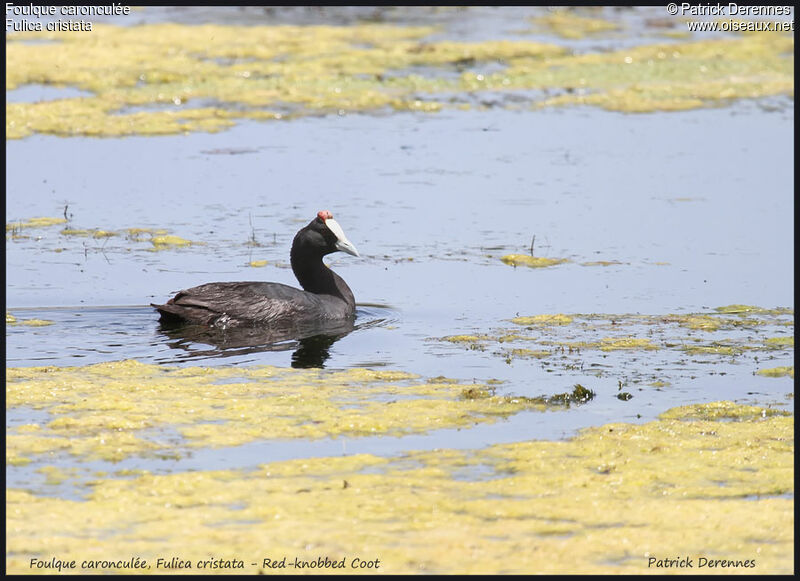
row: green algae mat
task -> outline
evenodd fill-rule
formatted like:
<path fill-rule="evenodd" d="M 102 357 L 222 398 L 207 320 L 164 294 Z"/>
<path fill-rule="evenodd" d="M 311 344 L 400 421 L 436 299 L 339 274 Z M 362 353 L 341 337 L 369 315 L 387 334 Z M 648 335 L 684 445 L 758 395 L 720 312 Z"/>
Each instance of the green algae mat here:
<path fill-rule="evenodd" d="M 52 485 L 82 478 L 75 498 L 50 497 L 19 488 L 7 489 L 7 568 L 12 573 L 49 573 L 59 567 L 87 572 L 273 572 L 273 568 L 392 573 L 434 573 L 637 572 L 656 571 L 676 555 L 686 555 L 700 572 L 789 572 L 793 566 L 793 417 L 782 410 L 722 402 L 675 407 L 645 425 L 619 423 L 586 429 L 568 441 L 525 441 L 473 449 L 438 449 L 385 457 L 363 454 L 273 462 L 248 469 L 172 471 L 92 468 L 95 461 L 115 463 L 133 457 L 170 459 L 203 448 L 229 447 L 258 441 L 398 435 L 472 426 L 526 412 L 547 412 L 571 397 L 577 404 L 594 396 L 586 388 L 548 399 L 496 395 L 492 384 L 465 384 L 445 377 L 425 378 L 399 371 L 358 369 L 335 371 L 258 367 L 182 368 L 143 364 L 132 360 L 69 368 L 45 367 L 7 369 L 7 407 L 46 411 L 50 421 L 18 424 L 7 433 L 7 463 L 34 466 Z M 525 324 L 570 324 L 565 315 L 516 320 Z"/>
<path fill-rule="evenodd" d="M 387 458 L 368 455 L 300 459 L 266 464 L 252 470 L 193 471 L 160 475 L 141 470 L 99 475 L 87 485 L 86 498 L 71 500 L 41 496 L 19 489 L 7 490 L 7 568 L 12 573 L 51 573 L 57 570 L 164 573 L 169 572 L 294 572 L 467 573 L 613 572 L 788 573 L 793 570 L 793 417 L 769 409 L 720 402 L 673 409 L 643 426 L 620 423 L 587 429 L 568 441 L 528 441 L 470 450 L 440 449 Z M 64 478 L 56 468 L 52 478 Z"/>
<path fill-rule="evenodd" d="M 151 135 L 221 130 L 244 118 L 275 122 L 309 115 L 409 111 L 434 112 L 444 109 L 468 109 L 475 106 L 474 94 L 491 94 L 501 98 L 521 91 L 529 108 L 588 104 L 621 112 L 673 111 L 720 105 L 737 99 L 794 94 L 793 41 L 792 33 L 764 32 L 709 39 L 660 42 L 602 52 L 573 52 L 560 45 L 522 40 L 459 42 L 436 39 L 437 27 L 365 23 L 346 26 L 236 26 L 159 23 L 133 26 L 95 25 L 91 32 L 21 32 L 7 36 L 7 90 L 32 84 L 76 88 L 90 93 L 86 96 L 6 105 L 6 139 L 22 138 L 35 133 L 96 136 Z M 562 33 L 567 29 L 582 37 L 616 27 L 612 24 L 559 12 L 532 24 Z"/>
<path fill-rule="evenodd" d="M 654 315 L 646 314 L 540 314 L 514 317 L 495 329 L 468 334 L 453 335 L 430 339 L 440 343 L 503 359 L 508 364 L 536 361 L 540 367 L 551 373 L 570 374 L 577 370 L 582 377 L 619 378 L 619 388 L 662 388 L 678 381 L 691 381 L 711 375 L 726 375 L 733 366 L 748 365 L 754 374 L 765 377 L 794 377 L 794 366 L 774 364 L 773 360 L 783 361 L 794 353 L 794 310 L 786 307 L 767 308 L 749 305 L 732 304 L 696 313 Z M 628 398 L 632 397 L 628 391 L 619 394 Z"/>
<path fill-rule="evenodd" d="M 265 439 L 316 439 L 327 437 L 399 436 L 446 428 L 460 428 L 495 421 L 526 410 L 545 410 L 547 402 L 532 398 L 496 395 L 491 384 L 464 384 L 442 377 L 425 380 L 403 371 L 372 371 L 361 367 L 342 371 L 301 370 L 272 367 L 180 368 L 138 363 L 133 360 L 70 368 L 43 367 L 7 369 L 6 406 L 46 411 L 53 419 L 45 424 L 25 423 L 7 433 L 7 462 L 21 466 L 44 454 L 64 452 L 77 459 L 119 461 L 135 454 L 175 455 L 177 449 L 234 446 Z"/>

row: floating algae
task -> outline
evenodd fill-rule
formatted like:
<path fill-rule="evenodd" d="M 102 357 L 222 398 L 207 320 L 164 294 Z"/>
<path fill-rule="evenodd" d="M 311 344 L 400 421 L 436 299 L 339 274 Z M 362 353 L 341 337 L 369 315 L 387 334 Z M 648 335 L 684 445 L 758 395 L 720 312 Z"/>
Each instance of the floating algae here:
<path fill-rule="evenodd" d="M 16 229 L 27 228 L 42 228 L 65 223 L 67 220 L 63 218 L 45 217 L 39 217 L 22 221 L 22 220 L 6 224 L 6 232 Z"/>
<path fill-rule="evenodd" d="M 60 231 L 60 233 L 65 236 L 94 237 L 92 238 L 106 238 L 119 235 L 117 232 L 109 231 L 98 229 L 83 229 L 66 228 Z"/>
<path fill-rule="evenodd" d="M 539 325 L 566 325 L 572 323 L 573 319 L 571 316 L 560 314 L 527 316 L 516 317 L 510 320 L 515 324 L 528 326 Z"/>
<path fill-rule="evenodd" d="M 784 336 L 782 337 L 774 337 L 768 338 L 764 340 L 764 344 L 770 348 L 777 349 L 794 348 L 794 340 L 793 336 Z"/>
<path fill-rule="evenodd" d="M 480 335 L 468 335 L 455 335 L 443 337 L 442 340 L 454 343 L 474 343 L 486 339 L 486 336 Z"/>
<path fill-rule="evenodd" d="M 500 328 L 479 334 L 445 337 L 440 340 L 458 344 L 502 358 L 509 364 L 516 360 L 541 360 L 540 365 L 551 372 L 559 368 L 564 371 L 589 370 L 598 377 L 614 373 L 630 377 L 647 385 L 660 386 L 671 384 L 659 373 L 658 369 L 671 369 L 694 378 L 697 374 L 696 366 L 688 364 L 712 362 L 715 358 L 729 363 L 747 357 L 755 367 L 766 353 L 776 357 L 787 357 L 794 348 L 793 335 L 789 335 L 793 326 L 793 310 L 789 308 L 764 308 L 731 304 L 706 313 L 654 315 L 630 314 L 547 314 L 515 317 L 509 321 L 515 325 L 512 329 Z M 641 354 L 648 353 L 647 364 L 637 363 Z M 616 353 L 614 365 L 602 360 Z M 697 358 L 689 362 L 687 356 Z"/>
<path fill-rule="evenodd" d="M 625 337 L 623 338 L 602 338 L 597 347 L 602 351 L 623 350 L 657 350 L 659 347 L 646 338 L 641 338 Z"/>
<path fill-rule="evenodd" d="M 777 415 L 782 416 L 792 415 L 785 411 L 769 408 L 738 404 L 728 401 L 721 401 L 677 407 L 663 413 L 658 417 L 665 419 L 708 420 L 714 421 L 721 420 L 746 420 L 764 418 Z"/>
<path fill-rule="evenodd" d="M 773 308 L 771 309 L 748 305 L 736 304 L 719 307 L 714 309 L 716 312 L 724 314 L 734 314 L 741 315 L 748 314 L 771 315 L 776 315 L 793 314 L 793 310 L 789 308 Z"/>
<path fill-rule="evenodd" d="M 150 241 L 156 250 L 174 247 L 188 246 L 194 244 L 190 241 L 174 235 L 160 235 L 158 236 L 153 236 Z"/>
<path fill-rule="evenodd" d="M 581 263 L 582 266 L 607 266 L 620 265 L 624 263 L 617 261 L 590 261 Z"/>
<path fill-rule="evenodd" d="M 434 112 L 447 108 L 468 109 L 476 91 L 496 93 L 502 105 L 509 91 L 547 91 L 551 98 L 531 97 L 530 106 L 542 107 L 585 104 L 626 112 L 668 111 L 718 105 L 737 99 L 793 94 L 793 35 L 769 31 L 701 41 L 648 44 L 611 51 L 575 54 L 558 45 L 518 40 L 492 40 L 470 43 L 431 39 L 437 28 L 364 23 L 345 26 L 245 26 L 158 24 L 115 26 L 96 23 L 90 33 L 23 32 L 7 36 L 7 90 L 31 84 L 77 87 L 91 96 L 6 104 L 6 139 L 22 138 L 34 133 L 99 136 L 154 135 L 223 130 L 242 118 L 275 121 L 311 115 L 396 111 Z M 596 19 L 569 18 L 568 25 L 558 24 L 565 16 L 557 13 L 547 17 L 554 30 L 597 34 L 616 25 Z M 485 72 L 484 65 L 499 63 L 504 65 L 498 72 Z M 418 75 L 412 71 L 420 68 L 449 74 Z"/>
<path fill-rule="evenodd" d="M 43 326 L 48 326 L 53 324 L 53 322 L 48 320 L 38 319 L 28 319 L 24 320 L 19 320 L 16 324 L 36 327 Z"/>
<path fill-rule="evenodd" d="M 784 367 L 767 368 L 758 370 L 756 373 L 759 375 L 767 377 L 781 377 L 785 376 L 794 377 L 794 366 L 782 366 Z"/>
<path fill-rule="evenodd" d="M 148 250 L 161 250 L 203 243 L 194 242 L 174 235 L 168 234 L 168 230 L 161 228 L 127 228 L 117 231 L 98 228 L 77 228 L 67 226 L 58 233 L 68 238 L 82 238 L 105 239 L 124 235 L 125 240 L 132 242 L 150 242 L 153 246 Z M 40 228 L 59 224 L 63 224 L 67 221 L 62 218 L 36 218 L 25 221 L 8 223 L 6 227 L 11 239 L 26 238 L 28 237 L 18 234 L 22 228 Z M 62 252 L 65 248 L 55 248 L 54 252 Z"/>
<path fill-rule="evenodd" d="M 541 257 L 536 257 L 528 255 L 518 254 L 511 254 L 501 257 L 501 261 L 512 266 L 526 266 L 532 268 L 543 268 L 567 262 L 567 259 L 560 259 Z"/>
<path fill-rule="evenodd" d="M 24 229 L 44 228 L 65 223 L 66 219 L 62 218 L 46 217 L 39 217 L 26 220 L 20 220 L 6 224 L 7 239 L 23 239 L 29 237 L 20 232 Z"/>
<path fill-rule="evenodd" d="M 52 419 L 37 430 L 11 430 L 7 436 L 7 459 L 14 463 L 52 452 L 64 452 L 80 458 L 95 458 L 116 461 L 138 454 L 151 454 L 173 448 L 157 435 L 165 430 L 179 434 L 182 449 L 239 445 L 257 440 L 297 438 L 313 439 L 342 436 L 399 435 L 492 422 L 526 410 L 545 409 L 541 402 L 495 394 L 478 400 L 460 397 L 465 389 L 492 390 L 488 386 L 438 381 L 427 382 L 405 372 L 377 371 L 359 368 L 335 372 L 258 367 L 248 368 L 174 368 L 125 361 L 70 368 L 43 367 L 7 369 L 7 407 L 25 406 L 50 413 Z"/>
<path fill-rule="evenodd" d="M 343 563 L 345 572 L 371 571 L 360 564 L 371 561 L 372 572 L 457 574 L 498 573 L 647 573 L 651 557 L 687 555 L 699 572 L 792 573 L 794 563 L 793 506 L 794 443 L 793 418 L 722 401 L 726 419 L 735 416 L 737 421 L 717 421 L 700 406 L 677 408 L 642 426 L 618 423 L 592 428 L 567 441 L 526 441 L 471 450 L 438 449 L 385 458 L 366 454 L 324 458 L 305 458 L 262 465 L 256 470 L 200 470 L 162 475 L 136 471 L 95 478 L 82 501 L 41 496 L 16 488 L 7 490 L 7 570 L 12 573 L 29 573 L 31 559 L 49 560 L 56 546 L 61 560 L 87 561 L 108 559 L 110 555 L 137 555 L 157 574 L 159 557 L 176 554 L 196 568 L 213 553 L 215 559 L 241 559 L 244 573 L 270 573 L 263 558 L 314 561 L 321 555 Z M 698 567 L 700 557 L 725 560 L 725 565 Z M 99 568 L 108 572 L 135 572 L 112 565 Z"/>
<path fill-rule="evenodd" d="M 18 319 L 12 314 L 7 311 L 6 318 L 6 325 L 22 325 L 34 327 L 45 326 L 53 325 L 53 321 L 38 319 Z"/>
<path fill-rule="evenodd" d="M 167 235 L 167 230 L 154 228 L 128 228 L 124 230 L 127 238 L 133 241 L 140 241 L 144 238 L 150 239 L 155 236 Z"/>
<path fill-rule="evenodd" d="M 563 38 L 572 39 L 579 39 L 600 33 L 618 30 L 619 26 L 612 22 L 599 18 L 580 16 L 569 10 L 560 9 L 551 11 L 548 15 L 530 19 L 535 26 L 535 31 L 542 30 L 553 33 Z"/>

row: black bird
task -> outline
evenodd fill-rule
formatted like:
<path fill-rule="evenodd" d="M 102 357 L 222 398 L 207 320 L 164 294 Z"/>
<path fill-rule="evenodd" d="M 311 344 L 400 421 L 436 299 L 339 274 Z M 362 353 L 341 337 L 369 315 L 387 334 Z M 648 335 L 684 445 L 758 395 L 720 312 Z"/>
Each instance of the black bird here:
<path fill-rule="evenodd" d="M 298 232 L 294 238 L 290 254 L 292 269 L 303 290 L 278 283 L 260 282 L 224 282 L 210 283 L 180 291 L 164 305 L 150 304 L 161 313 L 161 323 L 170 325 L 195 324 L 224 330 L 239 327 L 291 330 L 312 327 L 354 319 L 355 313 L 354 295 L 344 280 L 322 262 L 324 256 L 337 251 L 342 251 L 358 257 L 358 253 L 330 212 L 324 209 L 318 213 L 316 218 Z"/>

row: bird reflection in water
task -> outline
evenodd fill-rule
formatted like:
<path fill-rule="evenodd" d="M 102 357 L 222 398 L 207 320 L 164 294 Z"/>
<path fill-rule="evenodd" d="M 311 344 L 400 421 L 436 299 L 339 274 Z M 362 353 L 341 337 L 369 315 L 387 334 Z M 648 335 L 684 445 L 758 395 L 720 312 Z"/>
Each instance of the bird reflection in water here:
<path fill-rule="evenodd" d="M 330 356 L 329 349 L 337 341 L 355 329 L 353 318 L 321 323 L 306 323 L 276 328 L 268 328 L 253 326 L 241 326 L 224 329 L 194 324 L 172 325 L 161 322 L 159 331 L 170 339 L 168 346 L 173 349 L 180 349 L 186 352 L 180 359 L 193 359 L 238 356 L 270 351 L 283 351 L 294 350 L 291 360 L 292 368 L 323 368 L 325 362 Z M 212 349 L 198 349 L 197 344 L 210 345 Z"/>

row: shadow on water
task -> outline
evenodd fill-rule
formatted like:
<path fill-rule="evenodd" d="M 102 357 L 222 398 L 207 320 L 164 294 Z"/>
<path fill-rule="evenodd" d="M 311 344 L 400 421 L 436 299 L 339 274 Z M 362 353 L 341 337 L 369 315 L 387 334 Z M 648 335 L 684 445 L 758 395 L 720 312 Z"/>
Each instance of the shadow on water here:
<path fill-rule="evenodd" d="M 159 331 L 169 339 L 167 346 L 173 349 L 184 350 L 185 354 L 179 357 L 183 360 L 199 358 L 218 358 L 245 355 L 271 351 L 283 351 L 294 350 L 291 361 L 292 368 L 323 368 L 325 362 L 330 356 L 329 349 L 334 343 L 354 330 L 355 326 L 352 320 L 319 324 L 298 325 L 276 328 L 251 327 L 220 329 L 197 325 L 186 325 L 176 326 L 163 322 L 159 323 Z M 198 344 L 207 345 L 212 349 L 197 349 Z"/>
<path fill-rule="evenodd" d="M 269 328 L 257 327 L 240 327 L 223 329 L 197 325 L 177 325 L 160 321 L 158 331 L 168 339 L 166 345 L 170 348 L 184 351 L 178 358 L 184 360 L 191 360 L 248 355 L 265 352 L 294 351 L 291 357 L 291 366 L 295 368 L 323 368 L 330 355 L 330 349 L 334 343 L 355 330 L 361 330 L 383 325 L 390 319 L 374 317 L 375 313 L 368 309 L 359 309 L 358 315 L 363 321 L 356 325 L 353 320 L 320 322 Z M 208 345 L 210 349 L 198 348 L 199 345 Z"/>
<path fill-rule="evenodd" d="M 322 367 L 334 354 L 332 345 L 354 331 L 368 331 L 383 327 L 396 327 L 401 319 L 399 312 L 385 305 L 357 305 L 356 320 L 330 325 L 291 330 L 285 334 L 265 333 L 263 329 L 230 329 L 226 332 L 200 327 L 166 328 L 158 322 L 158 315 L 149 305 L 9 308 L 18 322 L 6 326 L 6 363 L 16 366 L 69 366 L 127 359 L 168 365 L 184 363 L 233 364 L 258 362 L 266 364 L 285 365 L 293 363 L 295 367 Z M 374 342 L 360 340 L 335 353 L 337 367 L 357 364 L 373 354 Z M 39 320 L 48 324 L 41 326 L 27 326 L 28 320 Z M 280 354 L 293 351 L 293 360 Z"/>

